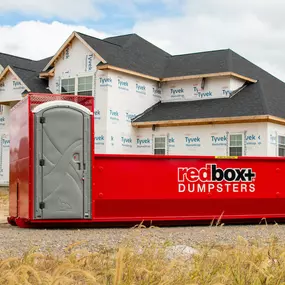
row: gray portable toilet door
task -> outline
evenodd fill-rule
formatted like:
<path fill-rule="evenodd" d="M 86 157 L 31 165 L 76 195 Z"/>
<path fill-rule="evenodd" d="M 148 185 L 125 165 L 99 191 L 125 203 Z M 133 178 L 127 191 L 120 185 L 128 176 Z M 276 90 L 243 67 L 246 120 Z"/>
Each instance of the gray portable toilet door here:
<path fill-rule="evenodd" d="M 90 148 L 90 114 L 85 113 L 87 109 L 82 111 L 83 106 L 70 102 L 64 101 L 63 105 L 58 105 L 58 101 L 53 101 L 57 103 L 48 102 L 41 105 L 47 104 L 47 108 L 39 108 L 39 110 L 35 115 L 35 180 L 35 218 L 42 219 L 76 219 L 91 218 L 91 205 Z"/>

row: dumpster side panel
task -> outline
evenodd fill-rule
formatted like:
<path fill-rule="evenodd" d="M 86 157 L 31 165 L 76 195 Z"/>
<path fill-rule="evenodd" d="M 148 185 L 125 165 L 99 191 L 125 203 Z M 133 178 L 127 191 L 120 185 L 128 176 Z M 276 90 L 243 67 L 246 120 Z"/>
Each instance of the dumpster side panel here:
<path fill-rule="evenodd" d="M 236 159 L 217 159 L 213 157 L 155 156 L 95 155 L 95 172 L 94 176 L 95 186 L 94 192 L 95 198 L 95 218 L 101 220 L 151 220 L 172 219 L 211 219 L 220 217 L 227 218 L 242 218 L 285 217 L 285 192 L 282 187 L 283 179 L 285 172 L 285 160 L 276 158 L 245 157 Z"/>
<path fill-rule="evenodd" d="M 29 101 L 27 97 L 13 108 L 10 113 L 10 217 L 19 217 L 28 218 L 29 202 L 29 127 L 28 123 L 29 109 Z"/>

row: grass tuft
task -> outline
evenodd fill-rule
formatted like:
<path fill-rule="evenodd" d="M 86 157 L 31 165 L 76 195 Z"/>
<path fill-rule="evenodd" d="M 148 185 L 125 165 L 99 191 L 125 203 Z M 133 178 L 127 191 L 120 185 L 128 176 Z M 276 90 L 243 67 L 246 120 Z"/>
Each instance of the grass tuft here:
<path fill-rule="evenodd" d="M 188 256 L 183 255 L 168 259 L 167 254 L 169 249 L 175 247 L 170 243 L 158 244 L 147 242 L 133 246 L 124 245 L 117 248 L 103 248 L 96 252 L 88 252 L 82 249 L 75 249 L 81 246 L 81 241 L 68 246 L 64 256 L 60 257 L 36 252 L 33 248 L 22 257 L 14 257 L 4 260 L 0 260 L 0 284 L 20 284 L 33 285 L 40 284 L 44 285 L 51 284 L 79 284 L 126 285 L 135 285 L 161 284 L 165 285 L 176 284 L 183 285 L 187 284 L 208 285 L 245 285 L 249 284 L 257 285 L 270 284 L 285 285 L 285 246 L 273 237 L 267 244 L 256 242 L 251 243 L 238 236 L 235 245 L 219 245 L 215 244 L 203 245 L 196 248 L 197 252 Z"/>

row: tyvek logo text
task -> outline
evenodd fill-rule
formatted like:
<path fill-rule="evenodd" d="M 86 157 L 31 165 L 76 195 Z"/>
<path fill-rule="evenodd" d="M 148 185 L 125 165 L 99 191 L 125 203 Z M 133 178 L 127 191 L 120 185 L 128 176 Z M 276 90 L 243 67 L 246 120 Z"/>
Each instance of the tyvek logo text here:
<path fill-rule="evenodd" d="M 256 135 L 252 134 L 250 135 L 246 135 L 246 144 L 249 145 L 258 145 L 256 144 L 260 145 L 261 143 L 261 137 L 260 135 Z"/>
<path fill-rule="evenodd" d="M 212 134 L 211 139 L 211 140 L 213 147 L 214 145 L 217 146 L 223 146 L 227 144 L 227 137 L 226 135 L 220 136 L 213 136 Z"/>
<path fill-rule="evenodd" d="M 112 78 L 110 77 L 100 77 L 99 79 L 100 87 L 104 87 L 109 86 L 107 87 L 112 87 Z"/>
<path fill-rule="evenodd" d="M 211 91 L 209 91 L 205 92 L 203 89 L 199 89 L 197 86 L 193 86 L 194 94 L 194 96 L 196 96 L 202 99 L 206 97 L 212 97 L 213 95 Z"/>
<path fill-rule="evenodd" d="M 137 138 L 137 147 L 140 148 L 150 148 L 151 146 L 151 140 L 148 138 Z"/>
<path fill-rule="evenodd" d="M 114 121 L 119 121 L 119 112 L 117 111 L 115 111 L 111 109 L 110 108 L 109 113 L 110 119 Z"/>
<path fill-rule="evenodd" d="M 15 90 L 20 89 L 24 89 L 24 86 L 20 83 L 22 82 L 18 81 L 13 80 L 12 85 L 13 83 L 13 89 Z"/>
<path fill-rule="evenodd" d="M 94 111 L 94 118 L 98 120 L 102 119 L 101 118 L 101 111 L 98 109 Z"/>
<path fill-rule="evenodd" d="M 10 139 L 6 138 L 3 137 L 2 140 L 2 146 L 5 147 L 9 147 L 10 145 Z"/>
<path fill-rule="evenodd" d="M 141 84 L 136 83 L 136 91 L 137 93 L 145 95 L 146 93 L 146 86 Z"/>
<path fill-rule="evenodd" d="M 134 119 L 136 116 L 136 114 L 130 112 L 126 112 L 125 114 L 126 116 L 126 120 L 127 122 L 131 122 L 133 118 Z"/>
<path fill-rule="evenodd" d="M 185 146 L 196 147 L 197 147 L 201 146 L 201 138 L 198 136 L 195 137 L 185 136 Z"/>
<path fill-rule="evenodd" d="M 122 90 L 128 91 L 129 89 L 129 85 L 127 81 L 124 81 L 120 79 L 118 79 L 118 88 Z"/>
<path fill-rule="evenodd" d="M 132 147 L 132 138 L 123 136 L 121 136 L 121 142 L 122 146 L 127 147 Z"/>
<path fill-rule="evenodd" d="M 152 88 L 153 92 L 153 96 L 156 97 L 160 99 L 162 95 L 162 92 L 160 88 L 154 87 Z"/>
<path fill-rule="evenodd" d="M 175 138 L 174 137 L 170 137 L 168 140 L 168 146 L 171 147 L 175 147 Z"/>
<path fill-rule="evenodd" d="M 104 145 L 105 143 L 105 139 L 104 135 L 99 135 L 101 136 L 95 136 L 95 145 Z"/>
<path fill-rule="evenodd" d="M 184 88 L 172 88 L 170 89 L 171 97 L 174 98 L 184 97 L 185 93 L 184 95 Z"/>

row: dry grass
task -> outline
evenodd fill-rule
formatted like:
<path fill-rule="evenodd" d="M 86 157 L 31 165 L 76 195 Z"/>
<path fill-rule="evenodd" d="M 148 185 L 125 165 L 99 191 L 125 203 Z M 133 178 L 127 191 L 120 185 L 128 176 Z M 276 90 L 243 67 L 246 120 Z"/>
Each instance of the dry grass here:
<path fill-rule="evenodd" d="M 76 249 L 80 242 L 67 247 L 65 256 L 59 257 L 49 254 L 44 254 L 31 251 L 21 258 L 11 258 L 4 260 L 0 260 L 0 284 L 55 284 L 88 284 L 140 285 L 161 284 L 165 285 L 172 284 L 227 285 L 235 284 L 244 285 L 270 285 L 285 285 L 285 246 L 280 244 L 274 239 L 266 245 L 257 243 L 249 244 L 239 237 L 235 246 L 225 246 L 205 245 L 198 249 L 198 253 L 187 258 L 167 259 L 167 245 L 142 245 L 135 248 L 126 245 L 116 249 L 101 249 L 100 251 L 91 253 Z"/>
<path fill-rule="evenodd" d="M 8 216 L 8 212 L 9 194 L 8 189 L 6 188 L 1 187 L 0 190 L 0 223 L 6 222 L 6 217 Z"/>
<path fill-rule="evenodd" d="M 3 203 L 1 202 L 6 203 L 8 203 L 9 197 L 9 192 L 8 188 L 6 188 L 0 187 L 0 202 Z"/>
<path fill-rule="evenodd" d="M 84 251 L 84 244 L 78 242 L 67 246 L 63 257 L 52 254 L 40 253 L 35 249 L 31 250 L 21 257 L 11 257 L 7 259 L 0 259 L 0 285 L 12 284 L 25 285 L 49 284 L 58 285 L 80 284 L 109 285 L 154 285 L 158 284 L 167 285 L 173 284 L 184 285 L 285 285 L 285 245 L 272 238 L 267 244 L 256 242 L 251 244 L 239 237 L 235 245 L 202 244 L 198 249 L 198 253 L 194 255 L 182 256 L 169 259 L 169 250 L 172 246 L 172 242 L 165 242 L 164 245 L 152 243 L 139 237 L 136 246 L 131 242 L 126 242 L 119 247 L 110 249 L 104 248 L 95 252 Z M 0 190 L 0 210 L 6 207 L 8 203 L 7 191 Z M 221 226 L 219 221 L 210 225 Z M 137 228 L 143 228 L 142 224 Z"/>

